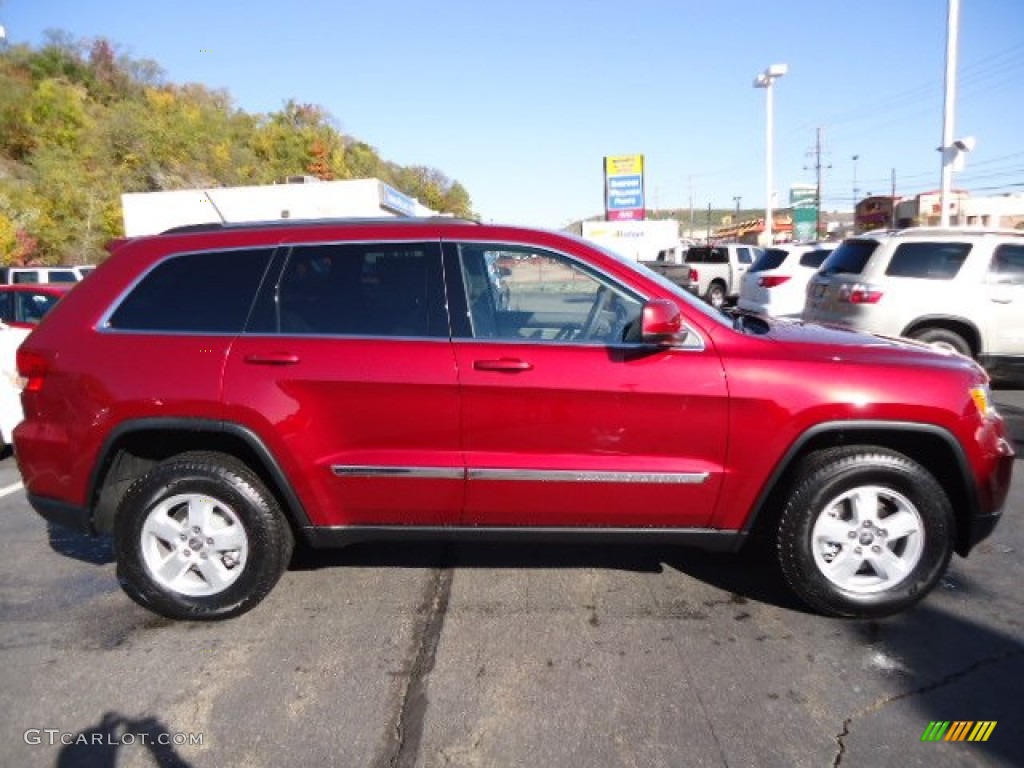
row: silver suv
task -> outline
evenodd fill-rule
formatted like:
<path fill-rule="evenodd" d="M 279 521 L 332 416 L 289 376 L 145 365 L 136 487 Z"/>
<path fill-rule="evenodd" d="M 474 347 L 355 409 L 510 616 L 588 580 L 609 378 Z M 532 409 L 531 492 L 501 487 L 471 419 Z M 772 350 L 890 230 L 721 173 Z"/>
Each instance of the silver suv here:
<path fill-rule="evenodd" d="M 919 228 L 873 231 L 845 241 L 823 262 L 819 271 L 808 283 L 803 320 L 835 324 L 886 335 L 910 337 L 975 358 L 995 374 L 1024 369 L 1024 232 L 967 228 Z"/>

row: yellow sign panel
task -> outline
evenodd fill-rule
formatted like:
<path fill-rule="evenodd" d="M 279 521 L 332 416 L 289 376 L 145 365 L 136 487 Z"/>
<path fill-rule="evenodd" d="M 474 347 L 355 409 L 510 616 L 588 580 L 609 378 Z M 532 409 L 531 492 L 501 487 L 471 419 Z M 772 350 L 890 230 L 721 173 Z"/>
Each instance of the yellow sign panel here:
<path fill-rule="evenodd" d="M 605 159 L 606 176 L 630 175 L 643 174 L 643 154 L 632 155 L 608 156 Z"/>

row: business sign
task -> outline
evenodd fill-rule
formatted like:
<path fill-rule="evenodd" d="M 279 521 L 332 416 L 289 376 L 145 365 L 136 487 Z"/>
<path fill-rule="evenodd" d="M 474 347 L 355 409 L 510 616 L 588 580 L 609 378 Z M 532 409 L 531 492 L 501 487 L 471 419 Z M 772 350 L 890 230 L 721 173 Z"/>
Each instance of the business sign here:
<path fill-rule="evenodd" d="M 818 218 L 817 195 L 816 187 L 807 185 L 795 185 L 790 188 L 790 203 L 793 210 L 793 241 L 798 242 L 805 242 L 818 240 L 817 225 Z"/>
<path fill-rule="evenodd" d="M 400 192 L 389 185 L 380 183 L 380 206 L 385 209 L 401 215 L 410 217 L 415 216 L 416 210 L 416 203 L 414 199 Z"/>
<path fill-rule="evenodd" d="M 604 160 L 606 221 L 642 220 L 645 218 L 644 184 L 643 169 L 644 160 L 643 155 L 624 155 L 620 156 L 606 156 Z"/>

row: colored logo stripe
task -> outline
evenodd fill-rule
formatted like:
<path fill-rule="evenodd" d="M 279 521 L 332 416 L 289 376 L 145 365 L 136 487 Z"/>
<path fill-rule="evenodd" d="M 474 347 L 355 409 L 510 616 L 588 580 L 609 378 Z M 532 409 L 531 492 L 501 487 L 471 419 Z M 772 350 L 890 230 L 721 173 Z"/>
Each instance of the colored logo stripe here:
<path fill-rule="evenodd" d="M 994 729 L 998 721 L 979 721 L 970 735 L 968 739 L 970 741 L 987 741 Z"/>
<path fill-rule="evenodd" d="M 920 740 L 924 742 L 946 741 L 955 742 L 970 741 L 983 742 L 988 740 L 995 728 L 997 721 L 933 721 L 928 724 Z"/>
<path fill-rule="evenodd" d="M 942 739 L 950 725 L 949 721 L 932 721 L 926 728 L 921 738 L 921 741 L 938 741 Z"/>

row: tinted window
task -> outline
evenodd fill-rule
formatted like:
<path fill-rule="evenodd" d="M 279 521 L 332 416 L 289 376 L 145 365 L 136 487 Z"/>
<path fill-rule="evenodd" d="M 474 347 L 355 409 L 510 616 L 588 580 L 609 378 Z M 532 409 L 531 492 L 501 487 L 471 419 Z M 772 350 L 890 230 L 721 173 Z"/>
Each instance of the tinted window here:
<path fill-rule="evenodd" d="M 0 321 L 9 323 L 9 322 L 13 321 L 13 303 L 11 299 L 12 293 L 13 292 L 5 291 L 0 293 Z"/>
<path fill-rule="evenodd" d="M 15 307 L 15 320 L 22 323 L 33 324 L 38 324 L 44 316 L 56 302 L 59 297 L 51 294 L 27 292 L 19 292 L 14 295 Z"/>
<path fill-rule="evenodd" d="M 477 338 L 506 339 L 520 341 L 567 343 L 611 343 L 639 341 L 639 321 L 642 305 L 640 300 L 617 285 L 591 272 L 563 255 L 511 246 L 474 244 L 460 246 L 461 265 L 473 336 Z"/>
<path fill-rule="evenodd" d="M 401 337 L 448 336 L 447 321 L 441 284 L 440 252 L 437 244 L 404 243 L 400 244 L 334 244 L 298 247 L 292 249 L 278 287 L 279 327 L 281 333 Z"/>
<path fill-rule="evenodd" d="M 948 280 L 955 277 L 971 248 L 968 243 L 917 242 L 900 244 L 896 249 L 885 272 L 887 276 L 909 277 L 942 280 Z"/>
<path fill-rule="evenodd" d="M 826 275 L 837 274 L 860 274 L 871 256 L 880 244 L 874 240 L 846 240 L 825 259 L 820 269 L 821 273 Z"/>
<path fill-rule="evenodd" d="M 802 255 L 799 261 L 800 266 L 816 269 L 820 267 L 828 256 L 833 252 L 829 249 L 816 249 L 808 252 Z"/>
<path fill-rule="evenodd" d="M 754 262 L 749 271 L 752 272 L 758 272 L 778 268 L 783 264 L 787 256 L 789 255 L 787 251 L 781 249 L 769 248 L 761 253 L 761 254 Z"/>
<path fill-rule="evenodd" d="M 1012 245 L 1004 244 L 996 247 L 990 269 L 991 276 L 998 282 L 1020 284 L 1024 283 L 1024 245 Z"/>
<path fill-rule="evenodd" d="M 12 273 L 12 282 L 21 284 L 26 283 L 34 284 L 39 282 L 39 275 L 37 271 L 34 270 L 30 271 L 18 271 Z"/>
<path fill-rule="evenodd" d="M 154 267 L 121 303 L 109 320 L 109 326 L 117 329 L 153 331 L 235 333 L 242 330 L 258 287 L 271 257 L 272 249 L 253 249 L 196 253 L 170 258 Z"/>
<path fill-rule="evenodd" d="M 694 246 L 687 251 L 686 260 L 689 263 L 728 263 L 728 255 L 726 249 L 718 247 Z"/>
<path fill-rule="evenodd" d="M 739 263 L 744 264 L 751 264 L 753 260 L 750 249 L 746 248 L 738 248 L 737 251 L 738 259 Z"/>
<path fill-rule="evenodd" d="M 72 283 L 78 280 L 77 276 L 73 271 L 67 270 L 53 270 L 48 273 L 48 278 L 49 282 Z"/>

